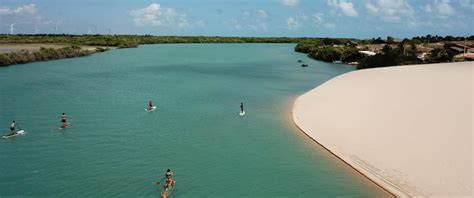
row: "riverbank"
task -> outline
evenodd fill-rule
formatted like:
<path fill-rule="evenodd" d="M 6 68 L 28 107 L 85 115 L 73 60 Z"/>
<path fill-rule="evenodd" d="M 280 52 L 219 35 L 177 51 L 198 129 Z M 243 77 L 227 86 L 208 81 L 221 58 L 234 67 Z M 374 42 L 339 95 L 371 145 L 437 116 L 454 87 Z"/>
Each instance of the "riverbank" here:
<path fill-rule="evenodd" d="M 71 46 L 71 44 L 65 44 L 37 43 L 19 43 L 1 44 L 0 42 L 0 53 L 20 52 L 23 50 L 27 50 L 33 52 L 38 51 L 42 48 L 47 48 L 58 49 Z M 98 49 L 96 48 L 101 48 L 101 46 L 95 46 L 79 45 L 83 51 L 84 50 L 94 51 Z"/>
<path fill-rule="evenodd" d="M 447 36 L 444 38 L 440 37 L 434 41 L 426 38 L 414 37 L 410 39 L 406 38 L 398 41 L 388 39 L 386 41 L 379 38 L 370 40 L 340 39 L 333 39 L 329 38 L 317 40 L 305 40 L 298 43 L 295 47 L 295 51 L 303 53 L 316 60 L 341 64 L 342 63 L 351 65 L 355 65 L 357 69 L 361 69 L 403 65 L 408 65 L 455 62 L 472 61 L 472 57 L 466 54 L 474 52 L 474 37 L 470 37 L 469 40 L 464 40 L 467 38 Z"/>
<path fill-rule="evenodd" d="M 31 44 L 0 44 L 0 67 L 5 66 L 34 62 L 52 60 L 77 57 L 88 56 L 95 53 L 107 51 L 111 49 L 98 46 L 84 46 L 61 44 L 51 44 L 33 43 Z"/>
<path fill-rule="evenodd" d="M 309 136 L 345 162 L 378 184 L 400 197 L 417 196 L 442 197 L 472 197 L 472 117 L 473 69 L 472 62 L 457 63 L 407 66 L 355 71 L 337 77 L 299 97 L 293 107 L 293 119 L 297 126 Z"/>
<path fill-rule="evenodd" d="M 84 56 L 99 52 L 107 51 L 108 49 L 121 48 L 134 48 L 144 44 L 162 44 L 185 43 L 297 43 L 308 38 L 271 37 L 229 37 L 207 36 L 162 36 L 140 35 L 77 35 L 55 34 L 12 35 L 0 34 L 0 66 L 4 66 L 18 64 L 40 61 Z M 79 46 L 82 50 L 71 50 L 66 48 L 73 46 Z M 46 48 L 50 51 L 39 54 L 41 48 Z"/>

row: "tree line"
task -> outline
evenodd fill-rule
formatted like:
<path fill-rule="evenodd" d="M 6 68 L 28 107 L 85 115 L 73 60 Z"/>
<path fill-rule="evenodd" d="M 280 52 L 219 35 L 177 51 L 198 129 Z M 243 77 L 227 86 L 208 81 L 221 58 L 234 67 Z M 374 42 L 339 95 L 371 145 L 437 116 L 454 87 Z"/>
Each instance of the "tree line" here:
<path fill-rule="evenodd" d="M 354 62 L 358 62 L 358 69 L 414 64 L 429 63 L 451 62 L 454 61 L 454 56 L 458 53 L 450 48 L 449 42 L 455 41 L 474 40 L 474 36 L 467 37 L 439 36 L 428 35 L 424 36 L 414 37 L 411 39 L 404 39 L 401 41 L 396 41 L 395 38 L 389 36 L 387 39 L 375 38 L 363 40 L 351 39 L 333 39 L 329 38 L 315 39 L 307 39 L 299 42 L 295 47 L 295 51 L 308 54 L 308 56 L 314 59 L 329 62 L 342 60 L 347 63 Z M 438 42 L 444 42 L 443 48 L 433 48 L 423 60 L 418 58 L 418 52 L 417 45 L 424 44 L 435 43 Z M 384 46 L 380 53 L 373 56 L 368 56 L 362 55 L 359 51 L 368 49 L 368 45 L 383 44 Z"/>
<path fill-rule="evenodd" d="M 286 37 L 230 37 L 208 36 L 163 36 L 141 35 L 80 35 L 58 34 L 20 34 L 16 35 L 0 34 L 0 44 L 23 43 L 49 43 L 70 45 L 72 46 L 59 49 L 49 49 L 43 48 L 38 51 L 33 52 L 25 51 L 0 54 L 0 66 L 29 62 L 89 55 L 94 51 L 77 50 L 78 45 L 84 45 L 99 46 L 106 47 L 95 51 L 104 51 L 107 47 L 126 48 L 131 48 L 139 46 L 141 44 L 160 44 L 183 43 L 297 43 L 294 51 L 305 53 L 310 57 L 319 60 L 330 62 L 340 60 L 344 60 L 344 62 L 360 62 L 360 68 L 366 68 L 390 65 L 410 64 L 416 62 L 413 56 L 405 55 L 405 50 L 401 51 L 389 46 L 392 49 L 384 48 L 381 54 L 369 57 L 362 56 L 359 52 L 357 45 L 388 44 L 392 44 L 397 43 L 393 37 L 389 37 L 385 40 L 380 38 L 375 38 L 362 40 L 349 38 L 310 38 L 302 37 L 298 38 Z M 466 37 L 458 37 L 448 36 L 442 37 L 437 35 L 433 36 L 429 34 L 425 36 L 415 37 L 411 39 L 405 39 L 400 43 L 413 45 L 412 51 L 416 51 L 416 44 L 449 41 L 463 41 Z M 446 45 L 443 49 L 434 49 L 427 62 L 452 61 L 453 54 Z M 470 36 L 467 40 L 474 40 L 474 36 Z M 382 61 L 386 59 L 391 61 Z"/>
<path fill-rule="evenodd" d="M 19 52 L 12 52 L 4 54 L 0 54 L 0 66 L 47 60 L 66 58 L 91 55 L 90 54 L 103 51 L 109 47 L 122 48 L 132 48 L 137 47 L 141 44 L 161 44 L 184 43 L 296 43 L 311 39 L 307 38 L 273 37 L 230 37 L 208 36 L 163 36 L 141 35 L 81 35 L 59 34 L 20 34 L 14 35 L 4 34 L 0 34 L 0 44 L 12 44 L 19 43 L 24 44 L 33 43 L 70 45 L 72 46 L 59 49 L 46 48 L 42 48 L 38 51 L 33 51 L 23 50 Z M 103 47 L 92 51 L 80 50 L 79 45 L 86 46 L 99 46 Z"/>
<path fill-rule="evenodd" d="M 0 36 L 0 43 L 59 43 L 79 45 L 85 45 L 102 46 L 124 48 L 136 47 L 141 44 L 156 44 L 179 43 L 297 43 L 308 38 L 273 37 L 240 37 L 196 36 L 163 36 L 141 35 L 79 35 L 57 34 L 24 34 L 12 35 L 4 34 Z"/>
<path fill-rule="evenodd" d="M 44 61 L 49 60 L 69 58 L 87 56 L 96 52 L 89 50 L 83 50 L 81 47 L 74 45 L 70 46 L 56 49 L 52 48 L 46 48 L 42 47 L 37 51 L 22 50 L 18 52 L 0 53 L 0 66 L 6 66 L 16 64 L 20 64 L 38 61 Z M 105 51 L 109 49 L 103 48 L 97 48 L 96 51 Z"/>

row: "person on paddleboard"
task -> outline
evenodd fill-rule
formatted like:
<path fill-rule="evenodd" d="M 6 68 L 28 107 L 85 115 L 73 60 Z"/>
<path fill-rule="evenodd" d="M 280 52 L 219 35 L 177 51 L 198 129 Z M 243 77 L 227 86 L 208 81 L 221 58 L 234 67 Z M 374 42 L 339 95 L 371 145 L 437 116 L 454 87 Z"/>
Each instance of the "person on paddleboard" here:
<path fill-rule="evenodd" d="M 149 110 L 151 110 L 153 106 L 152 101 L 153 100 L 149 100 Z"/>
<path fill-rule="evenodd" d="M 165 174 L 165 176 L 167 179 L 171 178 L 172 175 L 173 177 L 173 173 L 169 168 Z"/>
<path fill-rule="evenodd" d="M 61 121 L 64 125 L 67 121 L 66 120 L 67 116 L 64 112 L 61 114 Z"/>
<path fill-rule="evenodd" d="M 66 120 L 67 116 L 64 112 L 63 112 L 60 117 L 61 118 L 61 122 L 62 122 L 61 128 L 65 128 L 68 124 Z"/>
<path fill-rule="evenodd" d="M 242 114 L 244 111 L 243 109 L 244 105 L 243 107 L 243 103 L 242 101 L 240 105 L 241 111 Z"/>
<path fill-rule="evenodd" d="M 167 178 L 165 182 L 164 188 L 165 190 L 169 188 L 170 188 L 170 186 L 174 184 L 174 180 L 171 178 Z"/>
<path fill-rule="evenodd" d="M 15 130 L 17 125 L 15 120 L 13 120 L 10 126 L 10 135 L 13 135 L 17 132 Z"/>

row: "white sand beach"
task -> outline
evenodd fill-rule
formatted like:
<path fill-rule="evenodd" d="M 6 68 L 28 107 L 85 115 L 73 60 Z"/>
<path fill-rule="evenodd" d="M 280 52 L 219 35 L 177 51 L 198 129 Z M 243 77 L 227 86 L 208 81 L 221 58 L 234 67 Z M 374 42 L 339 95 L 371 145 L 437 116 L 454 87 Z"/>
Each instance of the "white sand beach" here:
<path fill-rule="evenodd" d="M 72 45 L 70 44 L 60 44 L 40 43 L 31 43 L 23 44 L 25 43 L 13 44 L 6 44 L 0 43 L 0 53 L 20 52 L 21 50 L 38 51 L 42 48 L 40 47 L 57 49 L 65 47 L 69 47 Z M 79 45 L 83 50 L 87 50 L 94 51 L 99 47 L 106 48 L 102 46 L 95 46 Z M 116 47 L 108 47 L 113 49 Z"/>
<path fill-rule="evenodd" d="M 343 74 L 300 96 L 295 102 L 293 108 L 293 119 L 297 126 L 310 137 L 360 172 L 389 191 L 400 197 L 473 197 L 473 136 L 474 62 L 403 66 L 361 70 Z"/>

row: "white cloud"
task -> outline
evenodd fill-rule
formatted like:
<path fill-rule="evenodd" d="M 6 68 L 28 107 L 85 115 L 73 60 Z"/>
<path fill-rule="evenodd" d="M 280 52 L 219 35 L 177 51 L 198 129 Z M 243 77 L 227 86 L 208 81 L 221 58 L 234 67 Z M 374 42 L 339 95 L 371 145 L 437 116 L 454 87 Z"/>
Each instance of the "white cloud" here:
<path fill-rule="evenodd" d="M 250 11 L 246 10 L 248 11 L 243 11 L 240 17 L 240 18 L 224 22 L 225 24 L 233 29 L 238 30 L 246 30 L 250 29 L 250 30 L 258 32 L 259 31 L 266 31 L 267 29 L 267 22 L 268 14 L 265 10 Z"/>
<path fill-rule="evenodd" d="M 206 24 L 204 20 L 200 20 L 196 22 L 196 24 L 197 26 L 202 28 L 207 26 L 206 25 Z"/>
<path fill-rule="evenodd" d="M 190 25 L 187 20 L 186 17 L 186 15 L 182 14 L 184 15 L 180 15 L 177 21 L 178 27 L 182 28 L 187 27 L 191 26 Z"/>
<path fill-rule="evenodd" d="M 353 3 L 345 0 L 327 0 L 327 4 L 337 9 L 340 9 L 343 14 L 347 16 L 352 17 L 358 16 L 358 12 L 355 9 Z"/>
<path fill-rule="evenodd" d="M 291 17 L 289 17 L 289 19 L 288 17 L 286 21 L 287 25 L 287 29 L 291 30 L 295 30 L 299 28 L 301 26 L 300 23 L 293 18 Z"/>
<path fill-rule="evenodd" d="M 34 15 L 37 13 L 37 9 L 35 4 L 29 4 L 27 5 L 22 5 L 16 8 L 17 9 L 12 9 L 8 7 L 0 7 L 0 15 L 19 15 L 23 16 L 30 15 Z"/>
<path fill-rule="evenodd" d="M 467 8 L 474 9 L 474 2 L 472 3 L 471 4 L 471 0 L 459 0 L 461 6 L 465 8 Z"/>
<path fill-rule="evenodd" d="M 433 13 L 439 18 L 446 18 L 455 14 L 454 8 L 451 5 L 449 0 L 433 0 L 435 1 L 431 4 L 429 4 L 425 5 L 423 9 L 427 12 L 432 13 Z"/>
<path fill-rule="evenodd" d="M 332 29 L 336 27 L 335 24 L 331 23 L 327 23 L 323 25 L 325 26 L 323 27 L 329 28 L 327 29 Z"/>
<path fill-rule="evenodd" d="M 368 3 L 365 5 L 368 11 L 372 13 L 378 13 L 379 9 L 379 8 L 374 5 L 370 3 Z"/>
<path fill-rule="evenodd" d="M 406 1 L 408 0 L 375 0 L 375 2 L 372 0 L 366 2 L 365 6 L 369 13 L 377 17 L 380 17 L 385 20 L 394 21 L 400 21 L 402 17 L 403 18 L 410 18 L 414 16 L 415 12 L 414 8 Z"/>
<path fill-rule="evenodd" d="M 327 29 L 333 29 L 337 26 L 335 24 L 329 21 L 325 20 L 325 17 L 323 13 L 316 13 L 315 15 L 314 13 L 312 20 L 313 18 L 313 22 L 319 29 L 319 27 L 323 27 Z"/>
<path fill-rule="evenodd" d="M 323 14 L 321 13 L 315 13 L 317 14 L 313 15 L 314 22 L 318 24 L 320 24 L 324 22 Z"/>
<path fill-rule="evenodd" d="M 299 0 L 281 0 L 281 3 L 287 6 L 296 6 L 299 2 Z"/>
<path fill-rule="evenodd" d="M 30 4 L 26 5 L 23 5 L 18 7 L 14 10 L 12 11 L 16 14 L 23 15 L 32 15 L 36 14 L 37 11 L 36 6 L 35 4 Z"/>
<path fill-rule="evenodd" d="M 160 4 L 152 3 L 147 7 L 140 9 L 130 11 L 130 15 L 132 16 L 135 24 L 141 26 L 149 25 L 154 26 L 173 26 L 181 28 L 185 28 L 190 26 L 190 25 L 185 14 L 181 14 L 177 12 L 172 8 L 162 8 Z"/>
<path fill-rule="evenodd" d="M 424 6 L 423 9 L 424 10 L 427 12 L 430 12 L 430 14 L 433 10 L 431 5 L 429 4 L 428 4 Z"/>
<path fill-rule="evenodd" d="M 11 14 L 11 12 L 10 8 L 6 7 L 0 7 L 0 15 L 4 15 Z"/>
<path fill-rule="evenodd" d="M 15 29 L 14 33 L 30 33 L 39 32 L 39 26 L 43 26 L 44 29 L 46 28 L 44 26 L 52 26 L 45 20 L 39 15 L 38 10 L 35 4 L 26 4 L 24 5 L 19 5 L 17 8 L 13 7 L 13 8 L 5 6 L 0 6 L 0 20 L 3 25 L 8 25 L 8 29 L 3 31 L 11 32 L 10 28 L 11 29 Z M 12 26 L 13 28 L 9 27 Z"/>
<path fill-rule="evenodd" d="M 258 10 L 257 12 L 257 16 L 261 18 L 267 18 L 268 16 L 268 14 L 263 10 Z"/>

